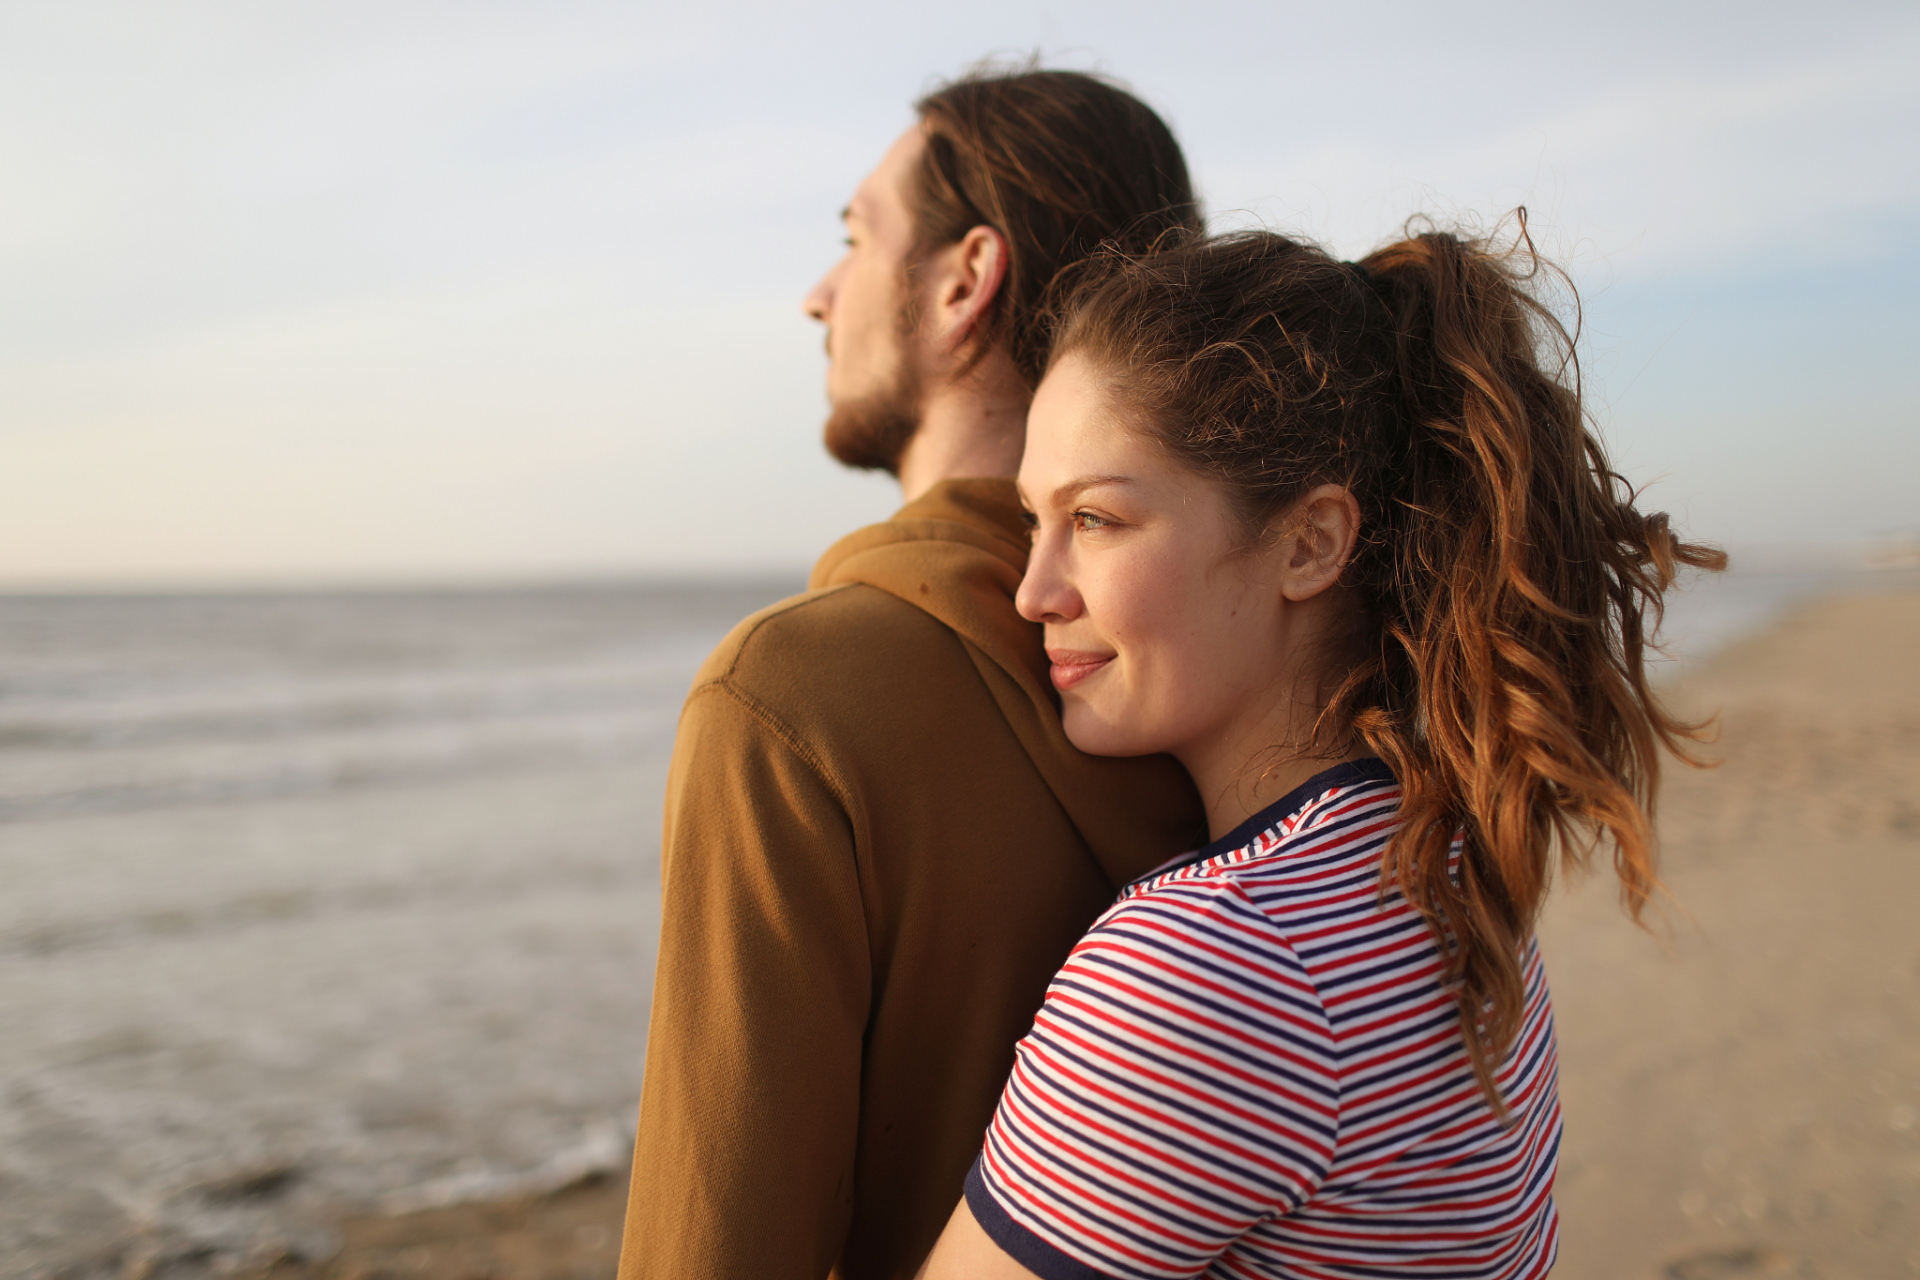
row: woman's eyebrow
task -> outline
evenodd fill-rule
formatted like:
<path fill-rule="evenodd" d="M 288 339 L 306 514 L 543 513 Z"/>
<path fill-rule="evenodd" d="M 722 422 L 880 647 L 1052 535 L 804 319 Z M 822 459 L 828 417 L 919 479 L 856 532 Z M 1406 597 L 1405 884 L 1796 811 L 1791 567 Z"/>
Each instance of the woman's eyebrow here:
<path fill-rule="evenodd" d="M 1053 491 L 1052 500 L 1056 505 L 1064 505 L 1090 489 L 1114 485 L 1125 485 L 1133 483 L 1132 477 L 1117 475 L 1097 475 L 1081 477 L 1065 482 Z"/>

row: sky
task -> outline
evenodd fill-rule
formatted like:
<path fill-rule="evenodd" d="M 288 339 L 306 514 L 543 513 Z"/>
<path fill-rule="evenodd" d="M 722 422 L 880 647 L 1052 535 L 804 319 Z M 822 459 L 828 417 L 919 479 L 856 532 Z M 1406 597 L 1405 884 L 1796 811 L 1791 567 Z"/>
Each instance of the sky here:
<path fill-rule="evenodd" d="M 0 1 L 0 589 L 490 580 L 804 569 L 833 539 L 898 505 L 891 480 L 843 470 L 822 452 L 824 336 L 798 304 L 840 251 L 837 213 L 931 86 L 990 55 L 1119 75 L 1174 126 L 1215 226 L 1274 225 L 1353 257 L 1391 237 L 1411 214 L 1488 228 L 1524 204 L 1535 239 L 1577 282 L 1589 405 L 1619 467 L 1690 534 L 1735 548 L 1814 548 L 1920 536 L 1920 391 L 1911 375 L 1920 275 L 1920 8 L 1909 3 L 1540 5 L 999 3 L 615 4 L 589 0 Z"/>

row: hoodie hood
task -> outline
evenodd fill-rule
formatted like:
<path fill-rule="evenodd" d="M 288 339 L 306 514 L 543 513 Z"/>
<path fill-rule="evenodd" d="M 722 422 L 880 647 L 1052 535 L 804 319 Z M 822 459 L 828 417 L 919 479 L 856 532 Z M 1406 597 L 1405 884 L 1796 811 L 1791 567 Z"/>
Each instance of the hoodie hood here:
<path fill-rule="evenodd" d="M 1018 617 L 1013 601 L 1027 562 L 1028 536 L 1013 482 L 1002 478 L 943 481 L 883 523 L 864 528 L 835 543 L 816 564 L 808 585 L 816 589 L 863 583 L 920 607 L 962 638 L 1013 732 L 1117 889 L 1170 856 L 1205 843 L 1204 812 L 1189 777 L 1169 756 L 1120 759 L 1090 757 L 1073 747 L 1062 730 L 1039 627 Z"/>

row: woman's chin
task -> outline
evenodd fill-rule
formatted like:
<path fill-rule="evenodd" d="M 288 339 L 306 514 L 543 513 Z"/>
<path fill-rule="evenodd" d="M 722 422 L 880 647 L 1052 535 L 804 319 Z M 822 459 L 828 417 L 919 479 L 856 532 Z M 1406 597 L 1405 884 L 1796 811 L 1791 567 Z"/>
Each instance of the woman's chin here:
<path fill-rule="evenodd" d="M 1165 750 L 1166 746 L 1142 734 L 1137 727 L 1121 725 L 1099 714 L 1070 695 L 1063 699 L 1062 724 L 1069 741 L 1079 750 L 1089 755 L 1107 757 L 1131 757 L 1155 754 Z"/>

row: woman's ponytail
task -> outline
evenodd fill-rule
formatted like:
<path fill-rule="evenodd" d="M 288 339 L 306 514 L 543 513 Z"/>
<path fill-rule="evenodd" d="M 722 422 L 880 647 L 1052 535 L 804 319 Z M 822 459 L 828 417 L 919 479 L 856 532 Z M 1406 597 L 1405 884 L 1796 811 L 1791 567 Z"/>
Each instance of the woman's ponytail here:
<path fill-rule="evenodd" d="M 1507 255 L 1438 231 L 1421 233 L 1369 255 L 1361 264 L 1392 318 L 1406 445 L 1397 473 L 1383 477 L 1384 527 L 1368 543 L 1383 659 L 1352 671 L 1345 692 L 1350 721 L 1403 781 L 1403 828 L 1389 851 L 1389 871 L 1415 906 L 1448 938 L 1470 1055 L 1484 1087 L 1518 1029 L 1525 1001 L 1518 958 L 1542 907 L 1556 858 L 1583 864 L 1597 843 L 1610 845 L 1625 904 L 1636 918 L 1657 885 L 1651 821 L 1663 747 L 1680 755 L 1697 730 L 1663 710 L 1649 685 L 1644 653 L 1679 565 L 1724 568 L 1724 554 L 1677 539 L 1663 514 L 1643 515 L 1584 419 L 1572 335 L 1526 286 L 1546 272 L 1533 250 L 1521 210 L 1519 243 Z"/>

